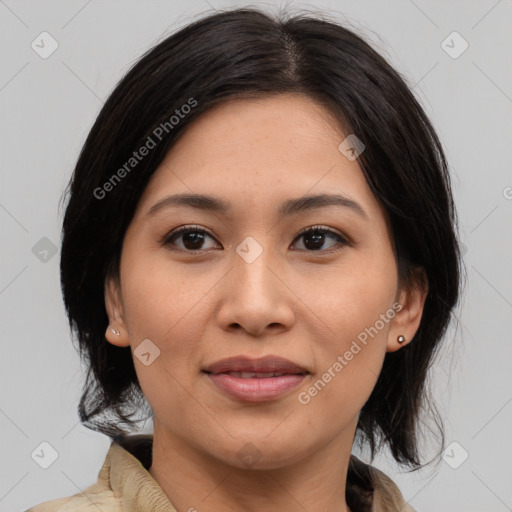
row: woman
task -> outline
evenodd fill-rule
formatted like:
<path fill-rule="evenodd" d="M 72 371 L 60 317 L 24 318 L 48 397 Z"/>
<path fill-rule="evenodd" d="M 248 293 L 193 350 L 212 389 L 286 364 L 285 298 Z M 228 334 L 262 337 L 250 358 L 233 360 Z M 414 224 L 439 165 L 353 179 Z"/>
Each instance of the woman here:
<path fill-rule="evenodd" d="M 118 84 L 101 111 L 85 143 L 72 178 L 63 227 L 61 275 L 66 311 L 89 369 L 79 408 L 82 424 L 113 439 L 97 482 L 82 493 L 34 506 L 32 512 L 79 510 L 181 511 L 321 511 L 352 512 L 413 510 L 388 476 L 351 454 L 355 439 L 370 446 L 372 458 L 386 444 L 398 463 L 414 469 L 421 467 L 417 433 L 420 409 L 429 404 L 425 389 L 427 371 L 443 337 L 458 299 L 461 264 L 450 181 L 443 149 L 425 113 L 399 74 L 356 33 L 320 17 L 301 15 L 275 18 L 254 9 L 236 9 L 204 17 L 169 37 L 145 54 Z M 154 434 L 133 435 L 136 414 L 143 410 L 154 420 Z"/>

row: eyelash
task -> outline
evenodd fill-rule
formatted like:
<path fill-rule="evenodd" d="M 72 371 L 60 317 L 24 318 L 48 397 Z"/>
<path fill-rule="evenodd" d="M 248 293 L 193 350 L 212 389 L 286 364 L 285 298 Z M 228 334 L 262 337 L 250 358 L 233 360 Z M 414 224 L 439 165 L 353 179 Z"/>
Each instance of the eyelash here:
<path fill-rule="evenodd" d="M 215 239 L 213 235 L 199 226 L 194 225 L 190 226 L 183 226 L 172 231 L 164 236 L 160 243 L 165 246 L 172 245 L 171 242 L 182 234 L 191 232 L 203 234 Z M 296 239 L 311 233 L 325 233 L 330 235 L 337 240 L 337 246 L 346 246 L 351 244 L 345 238 L 337 232 L 329 228 L 320 225 L 307 227 L 298 233 Z M 304 249 L 303 251 L 311 253 L 331 253 L 341 249 L 335 247 L 324 250 L 310 250 Z M 204 253 L 205 249 L 191 250 L 178 248 L 178 250 L 194 255 L 195 254 Z"/>

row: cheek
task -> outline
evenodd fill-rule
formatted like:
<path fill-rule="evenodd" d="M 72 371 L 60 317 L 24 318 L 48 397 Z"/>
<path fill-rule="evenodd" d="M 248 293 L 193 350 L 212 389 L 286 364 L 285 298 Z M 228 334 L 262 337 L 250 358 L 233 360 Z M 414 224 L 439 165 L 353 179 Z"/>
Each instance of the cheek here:
<path fill-rule="evenodd" d="M 144 394 L 155 411 L 162 407 L 178 411 L 186 400 L 180 399 L 183 383 L 191 380 L 187 370 L 194 366 L 194 355 L 201 345 L 202 333 L 204 326 L 199 317 L 209 318 L 204 309 L 206 302 L 205 295 L 211 285 L 203 279 L 193 279 L 182 271 L 172 267 L 168 262 L 150 261 L 146 258 L 133 259 L 134 265 L 127 259 L 122 269 L 125 318 L 130 339 L 136 373 Z M 149 365 L 145 364 L 144 359 L 138 357 L 144 346 L 149 346 L 151 361 Z M 145 345 L 140 344 L 148 339 L 152 342 Z"/>
<path fill-rule="evenodd" d="M 309 283 L 309 288 L 316 291 L 308 296 L 315 302 L 310 302 L 310 308 L 315 311 L 329 329 L 329 336 L 325 338 L 326 345 L 331 347 L 338 352 L 347 350 L 351 340 L 355 339 L 378 322 L 379 334 L 386 334 L 389 322 L 382 326 L 381 315 L 386 313 L 393 304 L 397 289 L 397 275 L 393 254 L 389 253 L 367 250 L 352 253 L 345 260 L 323 276 L 320 283 L 317 281 Z"/>
<path fill-rule="evenodd" d="M 200 411 L 190 410 L 190 396 L 187 392 L 191 376 L 190 368 L 194 366 L 194 356 L 200 348 L 205 318 L 209 318 L 204 309 L 206 304 L 205 294 L 212 285 L 204 279 L 193 278 L 189 275 L 165 262 L 153 260 L 149 263 L 147 258 L 135 260 L 146 264 L 129 265 L 128 259 L 123 270 L 124 281 L 122 281 L 125 317 L 131 343 L 136 373 L 143 392 L 157 417 L 164 411 L 171 411 L 178 416 L 200 416 Z M 138 357 L 140 344 L 147 339 L 151 341 L 149 352 L 157 354 L 148 366 Z"/>
<path fill-rule="evenodd" d="M 308 385 L 298 398 L 299 403 L 308 409 L 307 416 L 312 428 L 322 428 L 321 423 L 331 425 L 332 435 L 341 426 L 345 425 L 357 415 L 368 399 L 374 388 L 385 357 L 387 336 L 390 323 L 382 320 L 380 315 L 388 310 L 389 302 L 375 300 L 363 302 L 363 306 L 352 311 L 351 307 L 342 308 L 330 317 L 335 335 L 331 335 L 329 341 L 323 339 L 316 347 L 317 372 L 312 376 Z M 357 302 L 356 296 L 352 299 Z"/>
<path fill-rule="evenodd" d="M 122 268 L 122 281 L 125 316 L 131 339 L 136 344 L 146 338 L 151 338 L 158 346 L 170 343 L 176 337 L 174 333 L 179 332 L 180 341 L 193 341 L 193 324 L 189 318 L 196 316 L 208 291 L 214 285 L 214 280 L 202 273 L 199 266 L 178 265 L 172 262 L 162 253 L 155 255 L 148 252 L 131 258 L 127 257 Z"/>
<path fill-rule="evenodd" d="M 312 399 L 310 405 L 322 411 L 322 415 L 332 417 L 333 421 L 339 420 L 340 410 L 350 415 L 357 414 L 371 394 L 381 369 L 385 355 L 388 332 L 395 313 L 393 306 L 396 289 L 396 272 L 393 260 L 389 261 L 382 258 L 366 257 L 362 256 L 343 269 L 337 269 L 325 283 L 322 294 L 316 295 L 317 301 L 310 306 L 312 310 L 317 311 L 324 325 L 328 327 L 326 335 L 317 339 L 318 372 L 313 378 L 304 400 Z"/>

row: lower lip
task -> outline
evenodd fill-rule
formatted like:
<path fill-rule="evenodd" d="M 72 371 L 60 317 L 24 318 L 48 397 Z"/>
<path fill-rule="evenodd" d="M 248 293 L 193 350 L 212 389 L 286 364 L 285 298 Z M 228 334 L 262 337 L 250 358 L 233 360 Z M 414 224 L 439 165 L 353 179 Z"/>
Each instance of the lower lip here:
<path fill-rule="evenodd" d="M 270 400 L 277 398 L 287 393 L 302 383 L 306 375 L 302 374 L 289 374 L 277 377 L 261 378 L 242 378 L 231 376 L 227 374 L 215 374 L 207 373 L 207 375 L 214 384 L 223 392 L 231 397 L 250 402 L 256 402 Z"/>

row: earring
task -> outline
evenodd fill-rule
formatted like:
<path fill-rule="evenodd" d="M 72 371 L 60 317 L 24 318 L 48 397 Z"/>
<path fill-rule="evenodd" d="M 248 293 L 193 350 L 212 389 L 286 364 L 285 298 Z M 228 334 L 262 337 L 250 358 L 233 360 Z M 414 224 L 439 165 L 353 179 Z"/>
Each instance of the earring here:
<path fill-rule="evenodd" d="M 397 338 L 398 343 L 400 343 L 400 344 L 404 342 L 405 341 L 405 337 L 403 335 L 399 335 Z"/>
<path fill-rule="evenodd" d="M 120 331 L 117 330 L 113 328 L 111 328 L 111 330 L 114 334 L 118 336 L 120 335 Z"/>

